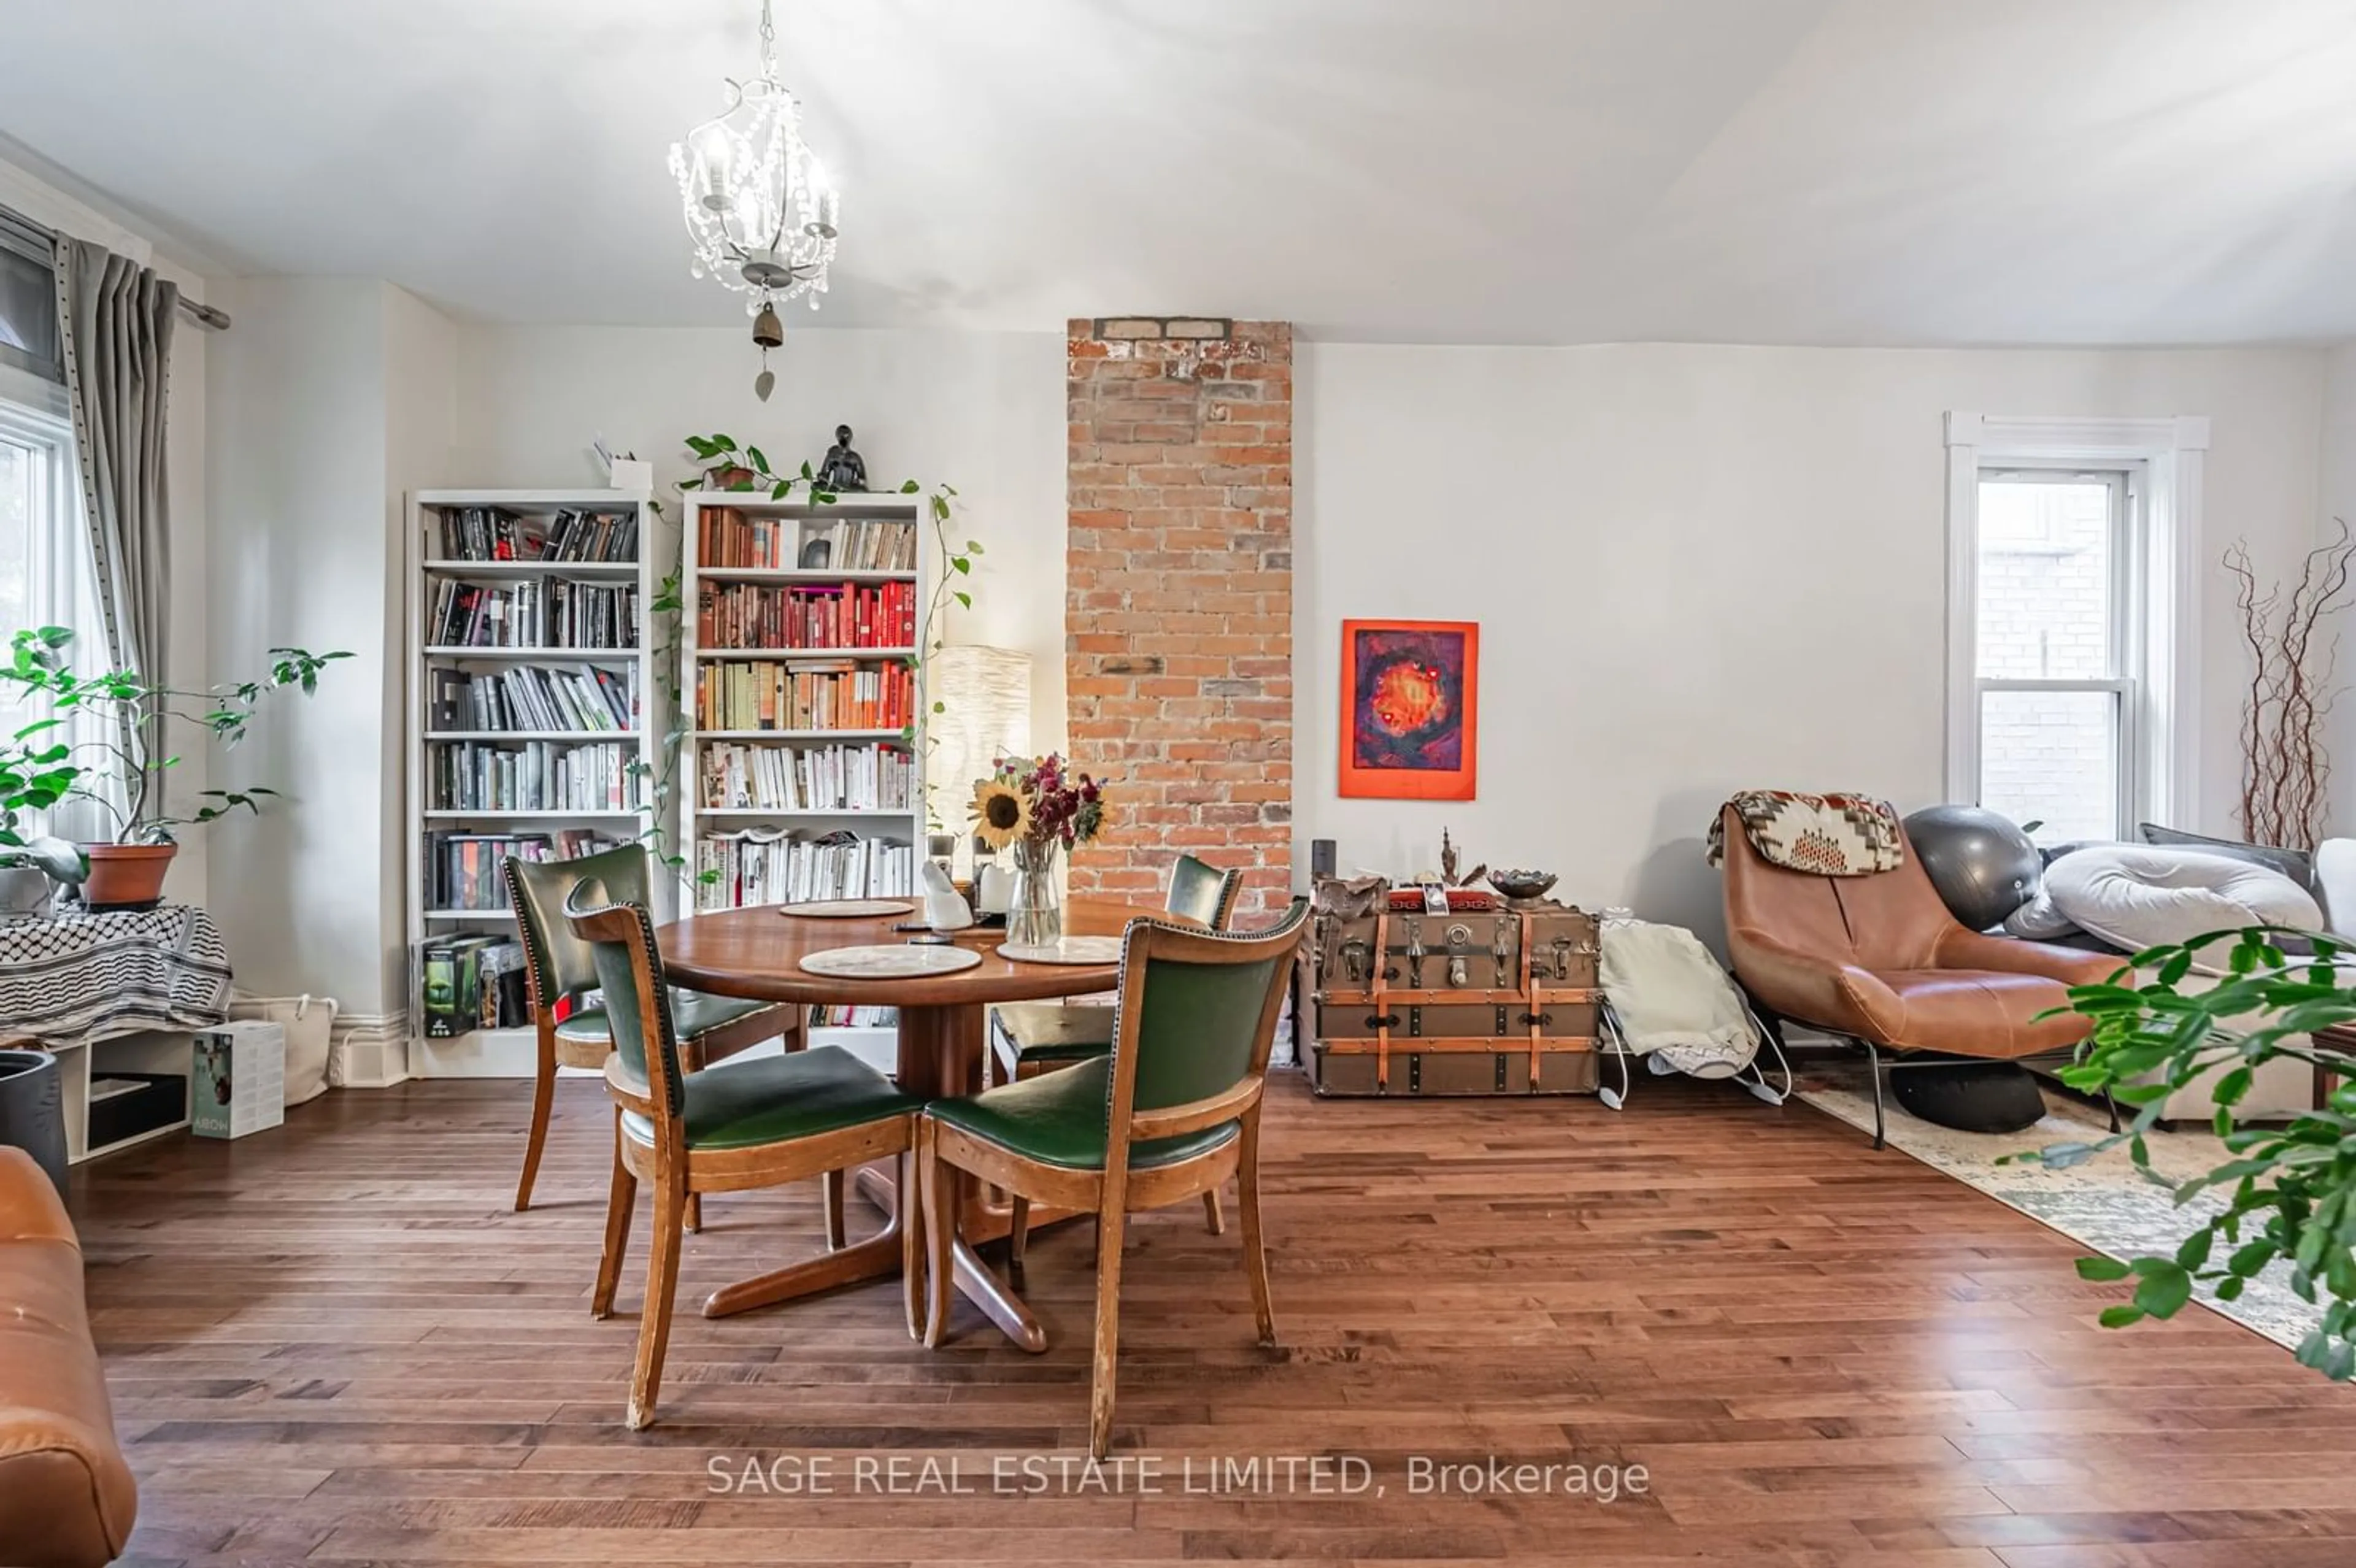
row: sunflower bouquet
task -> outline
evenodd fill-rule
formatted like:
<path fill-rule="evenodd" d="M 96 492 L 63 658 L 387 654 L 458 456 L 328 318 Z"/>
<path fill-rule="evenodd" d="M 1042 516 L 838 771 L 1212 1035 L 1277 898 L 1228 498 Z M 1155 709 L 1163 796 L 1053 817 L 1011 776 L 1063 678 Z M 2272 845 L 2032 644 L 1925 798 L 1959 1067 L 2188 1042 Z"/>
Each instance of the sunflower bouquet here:
<path fill-rule="evenodd" d="M 1053 752 L 1042 758 L 1001 758 L 992 774 L 975 783 L 971 814 L 977 836 L 993 851 L 1028 843 L 1043 848 L 1052 845 L 1067 848 L 1094 839 L 1105 820 L 1101 784 L 1086 773 L 1067 772 L 1063 758 Z"/>
<path fill-rule="evenodd" d="M 1010 944 L 1054 945 L 1062 935 L 1061 897 L 1055 868 L 1062 850 L 1093 839 L 1106 819 L 1101 784 L 1085 773 L 1067 772 L 1063 758 L 1052 752 L 1044 758 L 1001 758 L 991 775 L 975 783 L 971 812 L 977 837 L 993 852 L 1012 847 L 1015 875 L 1006 928 Z"/>

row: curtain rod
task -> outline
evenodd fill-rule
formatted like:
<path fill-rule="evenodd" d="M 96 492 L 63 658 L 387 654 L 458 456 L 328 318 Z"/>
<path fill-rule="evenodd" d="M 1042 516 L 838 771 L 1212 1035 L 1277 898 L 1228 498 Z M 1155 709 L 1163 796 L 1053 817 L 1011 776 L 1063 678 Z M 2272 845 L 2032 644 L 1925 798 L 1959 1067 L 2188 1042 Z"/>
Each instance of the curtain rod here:
<path fill-rule="evenodd" d="M 183 293 L 177 299 L 178 309 L 199 325 L 209 330 L 223 331 L 230 327 L 232 320 L 229 314 L 217 307 L 193 300 Z M 9 208 L 0 205 L 0 218 L 5 218 L 10 224 L 54 245 L 59 237 L 56 231 Z"/>

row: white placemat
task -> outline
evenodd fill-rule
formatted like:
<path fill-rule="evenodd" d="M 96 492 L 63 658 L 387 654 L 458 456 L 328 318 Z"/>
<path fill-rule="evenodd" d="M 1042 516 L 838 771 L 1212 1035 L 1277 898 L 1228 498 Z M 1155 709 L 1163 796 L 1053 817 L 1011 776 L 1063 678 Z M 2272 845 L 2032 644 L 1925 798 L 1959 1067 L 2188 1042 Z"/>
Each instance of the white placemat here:
<path fill-rule="evenodd" d="M 982 955 L 971 949 L 940 944 L 913 945 L 902 944 L 851 946 L 811 954 L 799 960 L 799 967 L 806 972 L 824 976 L 861 979 L 905 978 L 950 974 L 979 965 Z"/>
<path fill-rule="evenodd" d="M 1098 965 L 1119 963 L 1122 955 L 1123 937 L 1103 935 L 1099 936 L 1066 936 L 1055 944 L 1036 945 L 1004 944 L 995 949 L 1000 955 L 1014 962 L 1073 965 Z"/>
<path fill-rule="evenodd" d="M 880 899 L 851 899 L 847 900 L 816 901 L 779 906 L 778 912 L 790 917 L 813 918 L 869 918 L 912 912 L 916 906 L 908 901 Z"/>

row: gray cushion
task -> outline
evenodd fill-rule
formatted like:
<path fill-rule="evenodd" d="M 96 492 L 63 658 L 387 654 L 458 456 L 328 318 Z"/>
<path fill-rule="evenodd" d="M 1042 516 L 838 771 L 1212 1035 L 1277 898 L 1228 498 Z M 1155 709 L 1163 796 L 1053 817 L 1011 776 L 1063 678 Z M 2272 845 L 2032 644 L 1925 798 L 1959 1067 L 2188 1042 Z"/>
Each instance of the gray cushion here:
<path fill-rule="evenodd" d="M 2265 866 L 2291 879 L 2304 890 L 2314 886 L 2313 857 L 2306 851 L 2284 848 L 2257 846 L 2190 833 L 2145 822 L 2137 829 L 2144 844 L 2191 848 Z"/>

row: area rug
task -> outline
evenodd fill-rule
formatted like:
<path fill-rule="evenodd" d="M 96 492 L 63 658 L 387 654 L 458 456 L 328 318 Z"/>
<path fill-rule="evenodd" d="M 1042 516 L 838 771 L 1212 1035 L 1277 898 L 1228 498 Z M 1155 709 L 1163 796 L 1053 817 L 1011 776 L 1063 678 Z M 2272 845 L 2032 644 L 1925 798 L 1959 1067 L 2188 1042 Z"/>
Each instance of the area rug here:
<path fill-rule="evenodd" d="M 2053 1170 L 2039 1163 L 1998 1164 L 2000 1157 L 2065 1142 L 2091 1142 L 2106 1136 L 2106 1122 L 2100 1111 L 2048 1089 L 2046 1115 L 2037 1125 L 2016 1135 L 1987 1135 L 1951 1130 L 1917 1119 L 1890 1102 L 1885 1132 L 1890 1146 L 1990 1196 L 2095 1251 L 2119 1259 L 2173 1253 L 2185 1236 L 2225 1205 L 2215 1195 L 2203 1193 L 2179 1210 L 2169 1189 L 2151 1182 L 2136 1170 L 2124 1147 L 2076 1167 Z M 2280 1263 L 2252 1281 L 2238 1301 L 2220 1304 L 2201 1290 L 2195 1300 L 2291 1349 L 2320 1322 L 2321 1308 L 2303 1301 L 2288 1287 L 2288 1266 Z M 1869 1135 L 1874 1122 L 1870 1082 L 1862 1064 L 1815 1061 L 1800 1069 L 1798 1098 Z M 2154 1170 L 2177 1182 L 2200 1176 L 2228 1157 L 2219 1140 L 2205 1131 L 2155 1132 L 2148 1139 Z"/>

